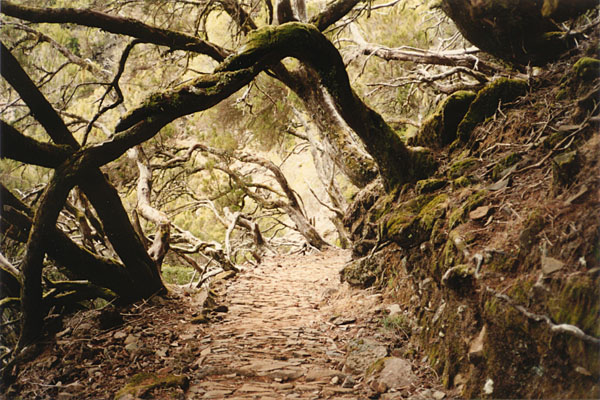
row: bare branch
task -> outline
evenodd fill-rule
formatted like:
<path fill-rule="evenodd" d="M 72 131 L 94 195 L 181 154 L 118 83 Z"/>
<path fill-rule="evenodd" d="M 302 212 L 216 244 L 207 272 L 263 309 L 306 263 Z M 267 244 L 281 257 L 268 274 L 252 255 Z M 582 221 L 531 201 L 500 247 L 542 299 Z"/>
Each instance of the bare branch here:
<path fill-rule="evenodd" d="M 74 23 L 84 26 L 99 28 L 108 32 L 130 36 L 145 42 L 165 46 L 174 49 L 196 52 L 207 55 L 218 61 L 222 61 L 228 54 L 226 50 L 204 40 L 179 32 L 150 26 L 134 19 L 115 16 L 100 12 L 87 9 L 61 8 L 40 8 L 18 5 L 6 0 L 2 0 L 0 10 L 3 14 L 32 22 L 43 23 Z"/>

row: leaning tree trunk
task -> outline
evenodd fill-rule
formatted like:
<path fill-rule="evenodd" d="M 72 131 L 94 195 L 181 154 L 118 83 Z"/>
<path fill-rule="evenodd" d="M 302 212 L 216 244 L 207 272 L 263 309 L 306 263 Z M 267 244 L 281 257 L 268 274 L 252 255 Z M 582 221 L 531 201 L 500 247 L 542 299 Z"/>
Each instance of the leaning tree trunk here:
<path fill-rule="evenodd" d="M 352 139 L 353 133 L 347 123 L 342 119 L 331 100 L 327 92 L 319 83 L 319 77 L 315 72 L 305 68 L 301 68 L 288 74 L 283 74 L 281 70 L 275 69 L 279 73 L 278 78 L 294 91 L 303 102 L 309 114 L 312 115 L 313 121 L 319 129 L 319 133 L 331 157 L 339 169 L 355 186 L 362 188 L 372 181 L 377 175 L 377 166 L 371 156 L 363 151 Z"/>
<path fill-rule="evenodd" d="M 482 50 L 504 60 L 523 65 L 542 65 L 557 58 L 576 43 L 573 38 L 562 34 L 556 23 L 579 15 L 591 8 L 598 6 L 598 0 L 484 0 L 475 2 L 471 0 L 443 0 L 441 4 L 442 9 L 454 22 L 464 37 Z"/>

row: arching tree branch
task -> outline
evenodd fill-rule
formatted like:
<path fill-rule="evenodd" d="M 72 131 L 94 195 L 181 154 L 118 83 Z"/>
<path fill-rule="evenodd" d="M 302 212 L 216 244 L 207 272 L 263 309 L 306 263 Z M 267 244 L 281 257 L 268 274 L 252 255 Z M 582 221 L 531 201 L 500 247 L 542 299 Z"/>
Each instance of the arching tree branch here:
<path fill-rule="evenodd" d="M 63 8 L 43 8 L 29 7 L 15 4 L 9 1 L 3 0 L 1 3 L 0 12 L 6 15 L 32 22 L 43 23 L 74 23 L 84 26 L 99 28 L 108 32 L 130 36 L 141 40 L 147 43 L 151 43 L 168 47 L 172 49 L 191 51 L 207 55 L 218 61 L 223 60 L 228 52 L 222 48 L 198 38 L 179 32 L 150 26 L 134 19 L 115 16 L 100 12 L 87 9 Z"/>

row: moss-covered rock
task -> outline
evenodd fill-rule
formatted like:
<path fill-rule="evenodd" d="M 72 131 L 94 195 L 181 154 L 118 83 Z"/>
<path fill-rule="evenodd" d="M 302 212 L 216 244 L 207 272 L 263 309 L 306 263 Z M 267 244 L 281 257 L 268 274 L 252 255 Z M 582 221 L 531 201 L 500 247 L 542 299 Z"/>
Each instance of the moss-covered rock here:
<path fill-rule="evenodd" d="M 475 271 L 473 267 L 465 264 L 462 264 L 449 268 L 444 274 L 441 281 L 445 286 L 457 293 L 462 294 L 470 293 L 474 290 L 475 276 Z"/>
<path fill-rule="evenodd" d="M 581 160 L 576 150 L 574 150 L 569 152 L 563 153 L 554 157 L 552 162 L 553 170 L 553 182 L 556 187 L 563 186 L 568 186 L 574 182 L 576 174 L 578 173 L 581 166 Z"/>
<path fill-rule="evenodd" d="M 435 221 L 442 219 L 445 215 L 448 199 L 448 194 L 440 194 L 434 198 L 423 207 L 419 213 L 418 217 L 420 228 L 428 234 L 432 231 Z"/>
<path fill-rule="evenodd" d="M 492 171 L 492 180 L 496 181 L 504 176 L 504 172 L 510 167 L 514 165 L 521 160 L 522 156 L 518 153 L 511 153 L 498 162 L 494 167 Z"/>
<path fill-rule="evenodd" d="M 137 398 L 142 397 L 147 394 L 150 390 L 160 387 L 179 387 L 186 388 L 188 384 L 188 379 L 186 376 L 176 375 L 160 375 L 152 373 L 139 373 L 134 375 L 127 385 L 116 393 L 115 400 L 131 398 L 130 396 Z"/>
<path fill-rule="evenodd" d="M 493 272 L 504 273 L 511 273 L 515 271 L 519 264 L 519 260 L 518 257 L 511 253 L 500 251 L 494 251 L 488 253 L 485 261 L 486 269 Z"/>
<path fill-rule="evenodd" d="M 574 96 L 578 96 L 589 90 L 589 83 L 600 76 L 600 60 L 588 57 L 582 57 L 574 64 L 571 70 L 565 75 L 561 81 L 560 87 L 556 95 L 557 100 L 563 100 Z"/>
<path fill-rule="evenodd" d="M 519 242 L 522 250 L 526 250 L 531 248 L 535 242 L 538 234 L 543 230 L 545 223 L 544 219 L 540 210 L 535 210 L 531 212 L 524 224 L 524 227 L 519 237 Z"/>
<path fill-rule="evenodd" d="M 462 176 L 457 178 L 452 181 L 452 187 L 453 189 L 457 189 L 466 187 L 470 186 L 473 182 L 470 178 L 465 176 Z"/>
<path fill-rule="evenodd" d="M 433 192 L 444 187 L 447 183 L 446 179 L 431 178 L 429 179 L 421 180 L 417 181 L 415 186 L 415 190 L 417 194 L 424 194 Z"/>
<path fill-rule="evenodd" d="M 444 217 L 446 212 L 448 196 L 447 194 L 442 194 L 435 196 L 431 194 L 418 196 L 397 206 L 388 215 L 383 228 L 383 236 L 404 247 L 411 247 L 419 244 L 429 238 L 436 221 Z"/>
<path fill-rule="evenodd" d="M 445 146 L 453 142 L 456 138 L 456 134 L 458 125 L 468 110 L 469 106 L 476 96 L 475 92 L 467 91 L 458 91 L 451 95 L 439 104 L 435 112 L 429 116 L 423 123 L 416 136 L 411 139 L 410 144 L 422 146 L 435 147 Z"/>
<path fill-rule="evenodd" d="M 591 335 L 596 337 L 600 337 L 600 288 L 598 280 L 585 275 L 576 275 L 570 277 L 566 282 L 558 294 L 558 296 L 551 300 L 549 306 L 551 318 L 558 323 L 564 323 L 574 325 Z"/>
<path fill-rule="evenodd" d="M 469 140 L 471 133 L 476 126 L 484 121 L 495 113 L 500 103 L 504 104 L 513 101 L 518 97 L 526 94 L 528 86 L 526 81 L 515 79 L 501 78 L 496 80 L 478 92 L 477 96 L 470 105 L 467 113 L 458 126 L 457 131 L 457 136 L 463 143 Z"/>
<path fill-rule="evenodd" d="M 451 212 L 448 223 L 449 228 L 452 229 L 464 222 L 466 222 L 466 218 L 469 212 L 482 205 L 485 201 L 488 191 L 484 189 L 476 192 L 470 195 L 467 200 L 463 202 L 461 206 Z"/>
<path fill-rule="evenodd" d="M 473 157 L 469 157 L 462 159 L 455 162 L 450 166 L 447 172 L 447 176 L 451 179 L 456 179 L 466 175 L 468 173 L 476 168 L 480 163 L 478 159 Z"/>
<path fill-rule="evenodd" d="M 574 78 L 581 82 L 587 82 L 591 81 L 600 77 L 600 60 L 594 58 L 586 57 L 581 57 L 573 66 Z"/>
<path fill-rule="evenodd" d="M 373 286 L 382 272 L 382 263 L 379 259 L 380 254 L 376 254 L 372 257 L 364 257 L 357 260 L 354 260 L 346 264 L 340 272 L 340 278 L 342 282 L 348 282 L 350 285 L 361 288 L 367 288 Z"/>

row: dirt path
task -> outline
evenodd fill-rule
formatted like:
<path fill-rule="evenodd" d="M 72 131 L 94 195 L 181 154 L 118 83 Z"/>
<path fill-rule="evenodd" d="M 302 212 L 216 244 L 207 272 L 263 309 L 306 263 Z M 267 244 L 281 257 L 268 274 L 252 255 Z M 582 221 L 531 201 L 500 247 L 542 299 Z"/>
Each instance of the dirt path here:
<path fill-rule="evenodd" d="M 303 399 L 331 398 L 342 399 L 355 399 L 360 397 L 361 390 L 355 387 L 351 377 L 344 382 L 347 374 L 341 371 L 344 357 L 345 338 L 355 333 L 361 315 L 336 315 L 336 304 L 331 304 L 331 299 L 338 293 L 336 289 L 339 285 L 339 271 L 350 255 L 346 252 L 332 251 L 304 257 L 292 257 L 268 259 L 256 268 L 246 271 L 228 286 L 224 302 L 230 309 L 221 322 L 213 324 L 208 332 L 202 363 L 204 373 L 197 379 L 192 378 L 189 398 L 270 399 L 292 398 Z M 368 302 L 367 293 L 363 293 L 353 301 Z M 372 303 L 376 302 L 376 296 L 370 296 Z M 205 374 L 211 374 L 207 381 Z"/>
<path fill-rule="evenodd" d="M 259 266 L 247 268 L 231 280 L 222 281 L 215 288 L 219 293 L 208 324 L 199 301 L 202 294 L 174 287 L 166 298 L 159 297 L 121 309 L 79 312 L 68 318 L 58 332 L 46 342 L 42 354 L 22 367 L 6 398 L 135 400 L 139 398 L 172 399 L 365 399 L 379 392 L 381 399 L 442 399 L 445 394 L 438 390 L 430 369 L 423 364 L 413 364 L 401 358 L 409 343 L 398 339 L 397 329 L 384 330 L 381 323 L 384 313 L 381 295 L 339 284 L 339 271 L 349 258 L 349 252 L 334 250 L 305 256 L 283 256 L 267 259 Z M 364 381 L 364 371 L 375 361 L 386 356 L 393 362 L 385 382 Z"/>

